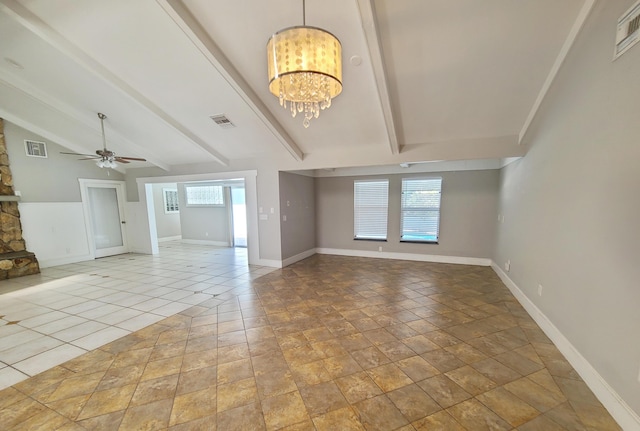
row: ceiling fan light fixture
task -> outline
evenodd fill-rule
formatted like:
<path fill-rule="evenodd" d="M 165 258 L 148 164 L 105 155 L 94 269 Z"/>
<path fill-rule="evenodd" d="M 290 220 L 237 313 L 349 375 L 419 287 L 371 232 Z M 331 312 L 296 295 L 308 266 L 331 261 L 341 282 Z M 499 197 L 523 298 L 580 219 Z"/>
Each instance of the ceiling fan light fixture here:
<path fill-rule="evenodd" d="M 320 111 L 330 107 L 332 99 L 339 95 L 342 90 L 342 53 L 340 41 L 332 34 L 321 28 L 306 26 L 305 9 L 305 4 L 303 0 L 303 26 L 297 26 L 284 29 L 272 35 L 267 44 L 268 74 L 270 92 L 279 99 L 280 105 L 287 109 L 288 104 L 293 118 L 299 113 L 304 115 L 303 123 L 304 127 L 308 127 L 312 118 L 318 118 Z"/>

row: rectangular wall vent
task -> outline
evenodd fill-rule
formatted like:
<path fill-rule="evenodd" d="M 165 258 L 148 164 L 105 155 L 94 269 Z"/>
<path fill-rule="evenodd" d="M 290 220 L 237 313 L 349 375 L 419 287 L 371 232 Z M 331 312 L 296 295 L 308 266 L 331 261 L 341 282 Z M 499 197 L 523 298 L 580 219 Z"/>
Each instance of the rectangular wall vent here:
<path fill-rule="evenodd" d="M 210 117 L 214 122 L 222 128 L 232 128 L 236 126 L 223 114 L 217 114 L 219 115 L 214 115 Z"/>
<path fill-rule="evenodd" d="M 25 147 L 26 155 L 32 157 L 47 158 L 46 143 L 42 142 L 29 140 L 25 140 Z"/>
<path fill-rule="evenodd" d="M 616 45 L 614 55 L 614 60 L 616 59 L 628 50 L 640 40 L 640 0 L 639 0 L 619 18 L 617 27 L 616 38 Z"/>

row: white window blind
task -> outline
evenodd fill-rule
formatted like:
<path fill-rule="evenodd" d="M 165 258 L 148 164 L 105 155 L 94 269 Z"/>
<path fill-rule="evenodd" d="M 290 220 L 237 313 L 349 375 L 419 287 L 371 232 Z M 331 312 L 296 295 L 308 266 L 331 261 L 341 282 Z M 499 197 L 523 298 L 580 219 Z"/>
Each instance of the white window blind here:
<path fill-rule="evenodd" d="M 438 242 L 439 236 L 439 228 L 442 178 L 403 178 L 402 183 L 401 216 L 401 241 L 428 242 Z"/>
<path fill-rule="evenodd" d="M 373 181 L 354 181 L 354 235 L 355 239 L 387 240 L 388 200 L 388 188 L 389 184 L 388 180 L 377 180 Z"/>
<path fill-rule="evenodd" d="M 224 206 L 224 199 L 223 186 L 190 186 L 185 186 L 186 204 L 189 206 Z"/>
<path fill-rule="evenodd" d="M 164 208 L 166 214 L 173 213 L 178 213 L 179 211 L 178 198 L 177 189 L 163 188 L 164 202 Z"/>

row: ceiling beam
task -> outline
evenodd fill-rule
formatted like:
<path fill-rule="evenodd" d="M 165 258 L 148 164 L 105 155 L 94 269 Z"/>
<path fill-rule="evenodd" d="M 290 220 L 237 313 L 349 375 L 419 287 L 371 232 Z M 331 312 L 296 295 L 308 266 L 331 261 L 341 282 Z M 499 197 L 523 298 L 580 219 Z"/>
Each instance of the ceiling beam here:
<path fill-rule="evenodd" d="M 73 60 L 88 71 L 100 78 L 116 90 L 147 110 L 184 136 L 188 140 L 205 151 L 217 162 L 225 166 L 229 165 L 229 160 L 204 141 L 143 95 L 66 39 L 33 13 L 15 0 L 0 0 L 0 9 L 17 22 Z"/>
<path fill-rule="evenodd" d="M 253 111 L 295 160 L 300 161 L 304 160 L 304 154 L 295 142 L 246 81 L 204 29 L 180 0 L 157 0 L 157 2 L 167 13 L 210 63 Z"/>
<path fill-rule="evenodd" d="M 539 93 L 519 134 L 519 144 L 522 144 L 523 140 L 551 86 L 564 62 L 579 33 L 595 4 L 596 0 L 585 0 L 583 5 L 553 65 Z"/>
<path fill-rule="evenodd" d="M 362 26 L 369 52 L 377 88 L 379 99 L 382 109 L 389 142 L 390 149 L 392 154 L 398 154 L 401 150 L 399 132 L 395 126 L 400 123 L 396 120 L 390 97 L 388 86 L 387 76 L 378 28 L 374 0 L 357 0 Z"/>

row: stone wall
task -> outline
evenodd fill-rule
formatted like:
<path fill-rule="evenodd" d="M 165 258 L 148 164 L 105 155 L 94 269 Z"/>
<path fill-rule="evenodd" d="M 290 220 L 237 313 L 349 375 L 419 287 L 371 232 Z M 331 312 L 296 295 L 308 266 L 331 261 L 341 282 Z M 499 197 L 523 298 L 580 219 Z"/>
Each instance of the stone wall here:
<path fill-rule="evenodd" d="M 18 202 L 12 201 L 0 201 L 0 279 L 12 278 L 32 274 L 39 273 L 39 266 L 34 254 L 26 251 L 26 245 L 22 235 L 22 230 Z M 4 134 L 4 122 L 0 117 L 0 198 L 14 196 L 13 180 L 10 169 L 9 160 Z"/>

